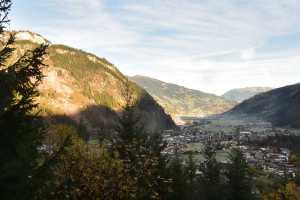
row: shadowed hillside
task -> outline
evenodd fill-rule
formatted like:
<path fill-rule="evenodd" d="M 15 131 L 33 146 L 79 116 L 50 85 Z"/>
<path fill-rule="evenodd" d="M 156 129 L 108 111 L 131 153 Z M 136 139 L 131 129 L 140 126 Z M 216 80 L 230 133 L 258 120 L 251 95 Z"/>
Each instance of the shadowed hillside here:
<path fill-rule="evenodd" d="M 246 87 L 248 88 L 244 88 L 234 89 L 227 92 L 223 95 L 222 96 L 226 99 L 232 101 L 239 102 L 239 103 L 254 96 L 258 94 L 272 90 L 272 88 L 268 87 Z"/>
<path fill-rule="evenodd" d="M 276 126 L 284 126 L 296 128 L 300 128 L 300 84 L 293 85 L 280 88 L 261 94 L 255 96 L 250 99 L 245 101 L 237 106 L 227 113 L 227 115 L 238 116 L 255 117 L 263 119 L 268 121 L 272 123 Z"/>
<path fill-rule="evenodd" d="M 124 115 L 122 111 L 117 112 L 106 106 L 102 105 L 91 105 L 80 111 L 71 115 L 56 114 L 45 116 L 46 122 L 50 124 L 67 124 L 77 128 L 78 132 L 82 135 L 83 138 L 90 140 L 105 137 L 114 133 L 119 125 L 120 116 Z M 157 106 L 155 102 L 149 94 L 145 94 L 140 100 L 134 107 L 136 118 L 139 119 L 138 125 L 139 124 L 149 133 L 159 132 L 161 129 L 161 127 L 170 128 L 175 128 L 173 121 L 169 118 L 165 118 L 163 109 L 158 109 L 157 111 L 153 111 L 153 107 Z"/>

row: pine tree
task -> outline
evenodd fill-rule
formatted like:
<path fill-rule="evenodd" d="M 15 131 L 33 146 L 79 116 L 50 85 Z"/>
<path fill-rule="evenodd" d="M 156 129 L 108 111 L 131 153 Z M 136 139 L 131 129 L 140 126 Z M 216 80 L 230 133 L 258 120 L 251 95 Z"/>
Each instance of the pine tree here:
<path fill-rule="evenodd" d="M 244 157 L 242 152 L 238 149 L 233 149 L 229 157 L 230 159 L 230 163 L 227 170 L 226 177 L 228 182 L 227 183 L 228 200 L 250 200 L 255 199 L 254 195 L 252 193 L 252 177 L 249 170 L 249 167 Z"/>
<path fill-rule="evenodd" d="M 198 198 L 198 193 L 197 195 L 198 190 L 197 175 L 196 176 L 198 166 L 196 164 L 194 160 L 193 155 L 191 152 L 188 156 L 188 158 L 185 169 L 185 175 L 187 180 L 186 197 L 184 198 L 191 200 L 199 199 Z"/>
<path fill-rule="evenodd" d="M 135 106 L 137 100 L 135 100 L 129 80 L 126 80 L 123 90 L 123 96 L 125 100 L 125 103 L 122 114 L 119 121 L 120 124 L 116 130 L 117 136 L 112 143 L 118 154 L 118 158 L 121 159 L 129 175 L 136 180 L 136 184 L 135 191 L 132 191 L 134 195 L 133 199 L 161 199 L 162 191 L 161 187 L 164 182 L 161 172 L 161 167 L 164 166 L 164 161 L 161 152 L 164 146 L 160 137 L 156 134 L 150 135 L 144 129 Z"/>
<path fill-rule="evenodd" d="M 1 162 L 0 167 L 0 199 L 26 199 L 30 193 L 29 187 L 32 182 L 34 170 L 37 164 L 38 153 L 38 149 L 41 139 L 41 124 L 34 110 L 38 107 L 34 99 L 38 95 L 37 88 L 43 77 L 41 69 L 44 65 L 43 60 L 47 46 L 43 45 L 31 51 L 29 50 L 16 61 L 12 64 L 6 64 L 11 63 L 14 50 L 14 37 L 12 34 L 7 41 L 3 41 L 0 53 L 0 143 L 0 158 Z M 7 17 L 11 7 L 11 0 L 0 0 L 0 34 L 3 35 L 5 27 L 9 21 Z"/>
<path fill-rule="evenodd" d="M 171 191 L 169 192 L 168 199 L 173 200 L 184 200 L 186 196 L 187 182 L 187 180 L 183 165 L 183 162 L 179 155 L 178 150 L 176 147 L 174 156 L 169 164 L 168 168 L 169 174 L 171 181 L 170 187 Z"/>
<path fill-rule="evenodd" d="M 203 151 L 204 161 L 200 166 L 200 171 L 201 175 L 199 180 L 200 182 L 200 190 L 201 195 L 204 199 L 211 200 L 218 200 L 223 198 L 222 192 L 221 175 L 221 167 L 219 163 L 217 162 L 216 157 L 216 149 L 213 144 L 209 142 L 205 146 L 204 150 Z"/>

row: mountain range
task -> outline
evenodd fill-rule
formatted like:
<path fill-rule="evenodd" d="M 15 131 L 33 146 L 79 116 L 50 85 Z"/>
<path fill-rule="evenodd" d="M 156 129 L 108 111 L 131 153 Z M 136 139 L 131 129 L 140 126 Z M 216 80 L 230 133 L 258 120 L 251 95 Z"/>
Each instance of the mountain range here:
<path fill-rule="evenodd" d="M 137 75 L 129 78 L 142 87 L 153 96 L 156 101 L 165 109 L 167 113 L 171 115 L 177 122 L 180 122 L 180 117 L 184 116 L 187 117 L 202 117 L 222 113 L 232 108 L 236 103 L 225 99 L 222 97 L 212 94 L 206 93 L 201 91 L 190 89 L 174 84 L 164 82 L 159 80 L 144 76 Z"/>
<path fill-rule="evenodd" d="M 271 91 L 259 94 L 243 102 L 225 114 L 226 115 L 240 118 L 245 117 L 256 118 L 270 122 L 275 126 L 287 127 L 296 128 L 300 128 L 300 84 L 296 84 L 272 90 Z"/>
<path fill-rule="evenodd" d="M 271 122 L 276 126 L 286 126 L 300 129 L 300 84 L 293 85 L 271 90 L 271 88 L 248 88 L 231 90 L 221 97 L 216 95 L 210 94 L 143 76 L 130 77 L 131 81 L 118 70 L 115 66 L 105 59 L 72 47 L 51 43 L 40 35 L 27 31 L 15 32 L 16 39 L 14 60 L 18 58 L 29 49 L 33 49 L 40 44 L 49 44 L 48 53 L 44 61 L 47 67 L 43 70 L 45 77 L 42 83 L 39 87 L 40 95 L 37 100 L 40 106 L 41 114 L 52 122 L 64 122 L 73 123 L 84 127 L 93 133 L 104 132 L 115 127 L 118 116 L 121 115 L 126 101 L 124 94 L 126 87 L 130 88 L 135 104 L 136 113 L 142 116 L 141 120 L 148 132 L 155 132 L 177 127 L 171 118 L 176 119 L 181 116 L 199 117 L 224 113 L 231 116 L 240 117 L 250 117 L 257 118 Z M 8 33 L 3 36 L 2 40 L 8 38 Z M 237 105 L 234 101 L 243 102 Z"/>
<path fill-rule="evenodd" d="M 247 99 L 248 99 L 258 94 L 272 90 L 272 88 L 268 87 L 248 87 L 244 88 L 241 88 L 233 89 L 227 92 L 223 95 L 222 96 L 226 99 L 230 101 L 234 101 L 240 103 Z"/>
<path fill-rule="evenodd" d="M 48 53 L 45 59 L 45 64 L 48 66 L 44 68 L 43 72 L 45 76 L 42 83 L 39 87 L 40 95 L 37 100 L 40 106 L 41 114 L 49 119 L 49 121 L 66 121 L 83 126 L 91 132 L 98 132 L 111 129 L 116 125 L 118 117 L 122 112 L 123 107 L 127 101 L 123 93 L 128 87 L 131 92 L 135 103 L 135 111 L 141 116 L 141 121 L 145 125 L 145 129 L 149 132 L 155 132 L 176 127 L 170 116 L 165 113 L 163 108 L 143 89 L 134 83 L 128 80 L 115 66 L 105 59 L 83 51 L 63 45 L 53 44 L 38 34 L 26 31 L 20 31 L 14 32 L 16 40 L 15 45 L 16 50 L 13 58 L 18 58 L 28 50 L 34 48 L 40 44 L 49 44 Z M 8 37 L 9 33 L 5 34 L 4 39 Z"/>

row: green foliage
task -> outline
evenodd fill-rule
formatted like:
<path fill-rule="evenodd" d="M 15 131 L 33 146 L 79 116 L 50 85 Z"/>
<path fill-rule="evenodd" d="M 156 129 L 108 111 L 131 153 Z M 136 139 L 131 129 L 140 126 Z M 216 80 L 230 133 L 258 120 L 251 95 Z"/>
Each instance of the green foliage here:
<path fill-rule="evenodd" d="M 29 198 L 31 190 L 31 185 L 33 181 L 33 174 L 37 164 L 37 160 L 39 156 L 38 150 L 41 140 L 41 130 L 42 126 L 35 114 L 34 111 L 37 106 L 34 99 L 38 94 L 37 87 L 43 76 L 41 70 L 43 66 L 43 59 L 47 46 L 41 46 L 31 51 L 27 51 L 16 61 L 10 65 L 6 65 L 14 52 L 13 43 L 14 45 L 14 38 L 12 35 L 2 48 L 0 52 L 0 128 L 1 132 L 0 137 L 0 157 L 1 161 L 0 170 L 0 199 L 25 199 Z M 10 6 L 10 1 L 0 1 L 0 8 L 1 18 L 0 27 L 3 27 L 6 20 L 3 16 L 7 16 Z"/>
<path fill-rule="evenodd" d="M 94 96 L 94 98 L 97 104 L 106 106 L 110 108 L 112 108 L 116 106 L 117 104 L 113 97 L 105 92 L 104 93 L 98 94 Z"/>
<path fill-rule="evenodd" d="M 49 53 L 50 59 L 54 62 L 54 66 L 61 67 L 70 71 L 73 76 L 78 80 L 82 80 L 82 79 L 86 78 L 87 74 L 92 74 L 96 72 L 106 72 L 113 75 L 116 78 L 123 81 L 125 77 L 114 67 L 114 71 L 105 65 L 114 66 L 110 63 L 104 59 L 97 58 L 95 55 L 89 54 L 83 51 L 75 49 L 62 45 L 51 45 L 49 49 Z M 94 61 L 88 58 L 95 58 Z"/>
<path fill-rule="evenodd" d="M 195 90 L 190 89 L 180 86 L 173 84 L 166 83 L 158 80 L 147 77 L 141 76 L 135 76 L 130 78 L 148 91 L 151 95 L 155 97 L 159 104 L 163 106 L 166 111 L 173 116 L 175 115 L 186 116 L 199 116 L 199 113 L 204 114 L 214 114 L 221 113 L 233 107 L 235 103 L 225 100 L 224 98 L 214 95 Z"/>
<path fill-rule="evenodd" d="M 260 175 L 262 176 L 257 176 L 255 180 L 255 185 L 257 189 L 258 189 L 261 194 L 264 194 L 273 192 L 273 191 L 278 189 L 283 185 L 285 184 L 281 177 L 268 175 Z"/>
<path fill-rule="evenodd" d="M 171 161 L 168 168 L 169 176 L 171 180 L 170 187 L 170 192 L 168 195 L 168 199 L 173 200 L 181 200 L 185 199 L 186 194 L 187 190 L 187 179 L 183 165 L 181 160 L 176 150 L 174 157 Z"/>
<path fill-rule="evenodd" d="M 224 194 L 222 193 L 222 189 L 224 186 L 221 182 L 221 167 L 220 163 L 217 162 L 216 157 L 216 150 L 214 146 L 210 143 L 207 143 L 205 147 L 203 153 L 205 160 L 200 166 L 200 172 L 201 174 L 199 180 L 202 190 L 201 192 L 204 198 L 204 199 L 213 200 L 222 199 L 224 198 Z"/>
<path fill-rule="evenodd" d="M 252 185 L 253 187 L 252 179 L 252 175 L 250 174 L 249 167 L 247 164 L 245 159 L 242 153 L 239 149 L 233 149 L 229 157 L 230 159 L 230 164 L 226 173 L 226 177 L 228 181 L 227 185 L 228 199 L 229 200 L 237 200 L 235 199 L 244 200 L 251 200 L 255 199 L 252 193 Z"/>
<path fill-rule="evenodd" d="M 104 58 L 99 58 L 92 54 L 84 52 L 84 51 L 72 48 L 62 45 L 51 45 L 49 48 L 49 57 L 54 67 L 59 67 L 67 70 L 77 81 L 76 83 L 78 87 L 82 89 L 84 95 L 90 98 L 90 99 L 94 99 L 97 104 L 106 106 L 110 108 L 114 108 L 120 105 L 119 99 L 115 97 L 108 93 L 107 89 L 103 91 L 99 91 L 93 84 L 97 84 L 100 79 L 105 81 L 107 78 L 109 81 L 109 76 L 111 76 L 117 80 L 115 87 L 116 92 L 125 85 L 127 81 L 127 79 L 123 74 L 119 72 L 117 68 L 110 63 Z M 137 99 L 139 99 L 142 95 L 142 91 L 135 83 L 129 82 L 131 88 Z"/>
<path fill-rule="evenodd" d="M 50 179 L 45 183 L 39 185 L 39 189 L 35 195 L 35 199 L 97 199 L 102 200 L 127 199 L 131 199 L 133 188 L 131 184 L 134 180 L 125 173 L 123 165 L 121 161 L 113 158 L 103 146 L 95 145 L 89 145 L 79 138 L 74 129 L 65 125 L 57 125 L 49 128 L 46 142 L 45 157 L 40 169 L 43 174 L 48 171 L 48 176 Z M 42 170 L 46 168 L 46 172 Z"/>
<path fill-rule="evenodd" d="M 117 153 L 117 157 L 121 160 L 124 165 L 126 172 L 135 180 L 134 184 L 136 189 L 132 198 L 133 199 L 161 199 L 164 194 L 164 182 L 165 180 L 163 174 L 164 158 L 161 153 L 164 147 L 160 135 L 150 135 L 145 132 L 142 125 L 140 123 L 140 118 L 135 111 L 134 102 L 130 87 L 127 85 L 123 94 L 126 101 L 123 113 L 119 120 L 120 126 L 116 129 L 117 135 L 113 142 L 113 146 Z"/>
<path fill-rule="evenodd" d="M 5 183 L 5 191 L 10 192 L 23 188 L 25 193 L 25 188 L 29 180 L 28 178 L 35 166 L 35 160 L 38 156 L 37 149 L 40 144 L 41 134 L 41 125 L 38 121 L 38 118 L 32 113 L 37 106 L 34 102 L 34 97 L 38 95 L 36 88 L 42 77 L 40 69 L 42 65 L 40 58 L 44 55 L 45 47 L 41 47 L 32 52 L 26 54 L 12 66 L 0 71 L 1 98 L 0 107 L 0 118 L 1 140 L 1 161 L 4 163 L 1 166 L 1 183 Z M 32 79 L 36 80 L 36 82 L 32 83 Z"/>
<path fill-rule="evenodd" d="M 229 157 L 232 162 L 228 165 L 222 165 L 216 161 L 215 157 L 216 153 L 215 145 L 211 143 L 207 143 L 203 151 L 203 154 L 205 158 L 205 162 L 197 163 L 194 162 L 192 154 L 190 154 L 187 162 L 183 162 L 177 154 L 177 152 L 168 165 L 167 169 L 169 173 L 168 176 L 171 180 L 170 188 L 167 199 L 178 199 L 183 200 L 187 199 L 216 200 L 222 199 L 227 200 L 231 200 L 256 199 L 256 197 L 253 193 L 253 175 L 249 171 L 249 167 L 239 150 L 233 150 Z"/>
<path fill-rule="evenodd" d="M 188 156 L 187 164 L 186 165 L 184 169 L 187 183 L 186 181 L 186 189 L 185 194 L 186 192 L 185 198 L 188 199 L 192 200 L 200 198 L 199 197 L 199 192 L 198 194 L 199 185 L 197 179 L 197 171 L 198 167 L 194 160 L 193 155 L 191 152 Z"/>

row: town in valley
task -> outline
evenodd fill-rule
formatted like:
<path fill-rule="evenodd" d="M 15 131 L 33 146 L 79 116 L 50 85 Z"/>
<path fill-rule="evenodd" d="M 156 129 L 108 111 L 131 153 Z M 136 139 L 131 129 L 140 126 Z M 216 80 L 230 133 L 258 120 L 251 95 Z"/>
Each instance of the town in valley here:
<path fill-rule="evenodd" d="M 195 118 L 189 119 L 189 125 L 181 125 L 178 130 L 168 130 L 164 132 L 163 139 L 166 143 L 165 154 L 174 155 L 176 152 L 185 157 L 190 154 L 193 155 L 194 159 L 201 162 L 204 161 L 202 154 L 204 146 L 208 143 L 214 145 L 216 149 L 216 158 L 220 163 L 225 164 L 229 162 L 228 157 L 231 149 L 238 148 L 243 152 L 248 164 L 262 170 L 267 173 L 282 176 L 294 177 L 298 169 L 290 160 L 291 156 L 291 150 L 287 147 L 280 147 L 266 144 L 266 141 L 271 138 L 275 139 L 277 137 L 296 137 L 300 136 L 300 130 L 294 129 L 276 128 L 270 123 L 258 120 L 250 121 L 232 119 L 228 119 L 217 117 L 208 117 L 206 118 Z"/>

